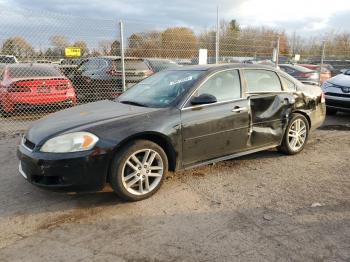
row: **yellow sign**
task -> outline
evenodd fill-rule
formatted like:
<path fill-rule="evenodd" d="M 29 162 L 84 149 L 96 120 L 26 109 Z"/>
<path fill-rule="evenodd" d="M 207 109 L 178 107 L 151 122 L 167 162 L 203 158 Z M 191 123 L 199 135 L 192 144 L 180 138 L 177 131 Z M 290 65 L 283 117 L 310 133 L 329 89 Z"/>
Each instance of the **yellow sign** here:
<path fill-rule="evenodd" d="M 68 47 L 66 48 L 65 49 L 65 56 L 70 57 L 80 57 L 81 55 L 81 50 L 80 48 L 72 47 Z"/>

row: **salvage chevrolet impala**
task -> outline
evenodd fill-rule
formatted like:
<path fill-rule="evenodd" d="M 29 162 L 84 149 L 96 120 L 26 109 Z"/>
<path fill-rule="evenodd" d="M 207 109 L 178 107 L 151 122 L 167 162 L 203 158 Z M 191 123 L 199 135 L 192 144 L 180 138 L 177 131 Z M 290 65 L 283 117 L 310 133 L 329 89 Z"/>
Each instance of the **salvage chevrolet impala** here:
<path fill-rule="evenodd" d="M 260 65 L 214 65 L 182 67 L 156 73 L 128 90 L 115 101 L 100 101 L 64 110 L 53 114 L 34 123 L 24 136 L 18 149 L 19 171 L 30 183 L 41 187 L 73 191 L 84 190 L 99 190 L 108 182 L 121 198 L 132 201 L 145 199 L 155 193 L 161 185 L 167 172 L 215 162 L 273 148 L 287 154 L 298 154 L 306 145 L 310 130 L 317 128 L 323 123 L 326 111 L 324 95 L 319 87 L 305 85 L 281 71 Z"/>

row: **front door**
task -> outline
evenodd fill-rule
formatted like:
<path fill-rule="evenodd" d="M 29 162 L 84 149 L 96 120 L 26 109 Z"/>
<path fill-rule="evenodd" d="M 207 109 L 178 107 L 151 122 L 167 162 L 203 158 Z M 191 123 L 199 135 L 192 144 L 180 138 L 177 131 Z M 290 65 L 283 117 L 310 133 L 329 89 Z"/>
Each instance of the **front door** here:
<path fill-rule="evenodd" d="M 228 155 L 244 150 L 247 145 L 249 126 L 249 115 L 248 100 L 242 97 L 241 87 L 239 74 L 237 70 L 225 70 L 214 74 L 205 81 L 192 96 L 193 97 L 203 94 L 209 94 L 215 96 L 218 101 L 215 103 L 195 106 L 191 104 L 191 98 L 181 111 L 183 154 L 183 162 L 185 166 Z"/>

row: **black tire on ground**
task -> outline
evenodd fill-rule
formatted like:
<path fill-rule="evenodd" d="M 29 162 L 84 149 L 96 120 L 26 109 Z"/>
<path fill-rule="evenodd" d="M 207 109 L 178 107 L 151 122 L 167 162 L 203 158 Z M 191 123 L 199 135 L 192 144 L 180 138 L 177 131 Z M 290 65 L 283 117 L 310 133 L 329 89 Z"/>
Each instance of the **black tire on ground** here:
<path fill-rule="evenodd" d="M 167 155 L 161 147 L 155 143 L 147 140 L 136 140 L 130 142 L 121 148 L 116 154 L 112 160 L 112 162 L 109 175 L 110 175 L 110 180 L 111 186 L 116 194 L 121 198 L 127 201 L 137 201 L 142 200 L 148 198 L 154 194 L 158 190 L 162 184 L 167 171 L 168 171 L 168 162 Z M 125 163 L 132 154 L 138 151 L 144 149 L 149 149 L 153 150 L 158 153 L 162 160 L 163 164 L 163 173 L 160 180 L 159 184 L 151 191 L 147 193 L 142 195 L 131 194 L 123 184 L 122 176 L 124 176 L 123 171 L 123 167 Z"/>
<path fill-rule="evenodd" d="M 335 115 L 337 113 L 337 109 L 327 107 L 326 110 L 326 114 L 329 115 Z"/>
<path fill-rule="evenodd" d="M 298 153 L 302 151 L 307 143 L 308 138 L 309 134 L 309 123 L 308 121 L 303 115 L 299 114 L 295 113 L 297 114 L 292 114 L 292 117 L 289 122 L 287 127 L 281 144 L 278 148 L 279 151 L 285 154 L 289 155 L 293 155 Z M 304 122 L 306 129 L 306 137 L 304 143 L 299 149 L 295 150 L 290 146 L 289 140 L 289 136 L 288 136 L 290 129 L 293 124 L 297 119 L 299 119 Z"/>

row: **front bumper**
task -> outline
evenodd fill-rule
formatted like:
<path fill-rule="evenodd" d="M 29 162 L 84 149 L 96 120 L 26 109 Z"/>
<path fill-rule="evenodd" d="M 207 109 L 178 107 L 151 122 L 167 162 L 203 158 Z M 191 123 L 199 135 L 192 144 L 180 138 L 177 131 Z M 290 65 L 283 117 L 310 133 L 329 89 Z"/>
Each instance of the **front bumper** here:
<path fill-rule="evenodd" d="M 350 111 L 350 96 L 349 98 L 343 97 L 338 97 L 326 95 L 326 104 L 328 108 L 336 109 L 342 111 Z"/>
<path fill-rule="evenodd" d="M 91 151 L 71 153 L 59 154 L 37 152 L 33 152 L 20 145 L 17 151 L 17 155 L 20 161 L 19 166 L 19 173 L 31 183 L 37 186 L 55 190 L 74 191 L 95 191 L 104 187 L 108 173 L 109 155 L 106 153 L 99 153 L 95 151 Z"/>

